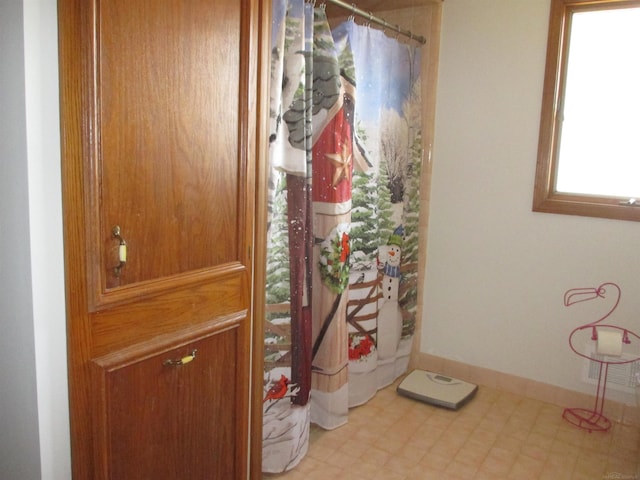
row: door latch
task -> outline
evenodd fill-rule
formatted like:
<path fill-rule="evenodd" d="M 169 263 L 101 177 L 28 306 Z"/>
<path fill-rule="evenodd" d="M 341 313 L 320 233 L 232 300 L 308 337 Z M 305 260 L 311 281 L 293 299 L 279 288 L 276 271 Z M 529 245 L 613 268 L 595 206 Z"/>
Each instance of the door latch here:
<path fill-rule="evenodd" d="M 118 255 L 119 263 L 114 269 L 115 276 L 119 277 L 122 269 L 125 265 L 127 261 L 127 245 L 126 241 L 122 238 L 120 226 L 116 225 L 112 230 L 112 234 L 119 242 L 118 251 Z"/>
<path fill-rule="evenodd" d="M 197 351 L 195 348 L 191 353 L 191 354 L 185 356 L 179 359 L 168 359 L 163 362 L 164 367 L 165 366 L 178 366 L 185 365 L 191 362 L 195 359 Z"/>

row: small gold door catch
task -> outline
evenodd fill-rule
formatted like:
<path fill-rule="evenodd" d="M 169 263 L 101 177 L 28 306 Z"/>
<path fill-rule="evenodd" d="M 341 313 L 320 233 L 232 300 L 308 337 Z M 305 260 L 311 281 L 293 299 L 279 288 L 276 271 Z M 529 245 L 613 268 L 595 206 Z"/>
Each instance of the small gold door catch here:
<path fill-rule="evenodd" d="M 114 269 L 115 276 L 119 277 L 122 269 L 125 265 L 127 261 L 127 245 L 126 241 L 122 238 L 120 226 L 116 225 L 112 230 L 112 234 L 119 242 L 118 253 L 118 257 L 119 263 Z"/>
<path fill-rule="evenodd" d="M 183 357 L 179 359 L 168 359 L 163 362 L 164 367 L 165 366 L 178 366 L 185 365 L 193 361 L 194 360 L 196 356 L 197 350 L 194 349 L 191 353 L 191 354 Z"/>

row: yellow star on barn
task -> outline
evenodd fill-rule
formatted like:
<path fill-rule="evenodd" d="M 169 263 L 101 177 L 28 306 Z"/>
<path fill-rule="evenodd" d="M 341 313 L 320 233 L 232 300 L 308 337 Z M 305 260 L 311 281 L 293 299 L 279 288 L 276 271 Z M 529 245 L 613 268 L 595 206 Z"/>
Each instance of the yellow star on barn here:
<path fill-rule="evenodd" d="M 328 154 L 325 155 L 333 165 L 335 169 L 332 181 L 332 186 L 335 187 L 344 179 L 349 180 L 351 173 L 351 162 L 352 156 L 349 152 L 347 144 L 342 144 L 342 153 Z"/>

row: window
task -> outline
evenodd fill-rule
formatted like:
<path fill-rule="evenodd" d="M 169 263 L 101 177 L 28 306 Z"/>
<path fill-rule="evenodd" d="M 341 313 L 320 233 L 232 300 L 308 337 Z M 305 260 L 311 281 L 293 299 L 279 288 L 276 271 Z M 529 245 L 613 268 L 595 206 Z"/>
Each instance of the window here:
<path fill-rule="evenodd" d="M 552 0 L 551 6 L 535 189 L 533 207 L 535 211 L 640 221 L 640 61 L 640 0 Z"/>

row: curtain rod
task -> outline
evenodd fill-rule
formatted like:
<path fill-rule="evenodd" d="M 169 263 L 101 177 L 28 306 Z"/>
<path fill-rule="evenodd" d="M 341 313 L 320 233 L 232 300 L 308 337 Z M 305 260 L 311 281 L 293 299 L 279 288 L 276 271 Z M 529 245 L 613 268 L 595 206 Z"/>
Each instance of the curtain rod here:
<path fill-rule="evenodd" d="M 339 0 L 324 0 L 325 4 L 327 2 L 351 11 L 353 15 L 357 15 L 365 18 L 370 22 L 372 22 L 382 26 L 386 29 L 392 30 L 422 44 L 426 44 L 426 40 L 423 36 L 415 35 L 410 31 L 401 29 L 398 25 L 394 25 L 381 18 L 374 16 L 371 12 L 367 12 L 356 7 L 356 4 L 349 4 Z"/>

